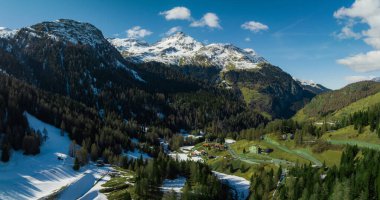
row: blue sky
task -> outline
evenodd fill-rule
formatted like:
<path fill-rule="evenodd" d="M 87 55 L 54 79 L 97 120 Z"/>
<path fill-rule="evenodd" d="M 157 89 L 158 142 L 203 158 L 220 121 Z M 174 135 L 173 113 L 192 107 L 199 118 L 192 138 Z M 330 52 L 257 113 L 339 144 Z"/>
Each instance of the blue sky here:
<path fill-rule="evenodd" d="M 371 51 L 375 48 L 363 40 L 371 36 L 349 34 L 338 36 L 344 26 L 358 32 L 369 29 L 370 23 L 356 22 L 354 27 L 349 24 L 350 19 L 357 19 L 357 16 L 348 16 L 350 12 L 342 12 L 342 15 L 334 16 L 334 13 L 343 7 L 348 8 L 354 7 L 354 0 L 336 0 L 332 1 L 324 0 L 319 1 L 311 0 L 273 0 L 269 1 L 249 0 L 216 0 L 156 0 L 116 1 L 86 0 L 67 0 L 63 1 L 49 0 L 29 0 L 7 1 L 0 0 L 0 26 L 15 29 L 44 21 L 66 18 L 92 23 L 100 29 L 106 37 L 126 37 L 126 30 L 138 26 L 153 33 L 142 39 L 151 42 L 155 42 L 165 34 L 170 28 L 180 26 L 183 31 L 201 42 L 212 43 L 216 42 L 231 43 L 243 48 L 252 48 L 273 64 L 279 66 L 285 71 L 298 78 L 317 82 L 334 89 L 340 88 L 351 81 L 380 75 L 378 68 L 362 70 L 361 65 L 352 65 L 353 60 L 348 60 L 346 65 L 338 64 L 336 60 Z M 167 20 L 164 14 L 158 14 L 180 6 L 187 8 L 191 13 L 190 19 L 184 20 Z M 198 21 L 207 13 L 212 13 L 219 18 L 219 27 L 213 28 L 206 25 L 195 27 L 189 25 L 194 21 Z M 242 29 L 242 23 L 253 21 L 266 25 L 269 29 L 256 32 Z M 379 0 L 363 0 L 372 3 Z M 358 16 L 363 18 L 367 16 Z"/>

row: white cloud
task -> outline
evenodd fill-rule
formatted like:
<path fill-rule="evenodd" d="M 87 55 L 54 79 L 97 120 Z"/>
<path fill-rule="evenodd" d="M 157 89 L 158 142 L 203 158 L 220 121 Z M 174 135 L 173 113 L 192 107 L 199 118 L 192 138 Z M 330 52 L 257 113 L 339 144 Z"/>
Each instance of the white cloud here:
<path fill-rule="evenodd" d="M 380 4 L 380 0 L 356 0 L 349 8 L 343 7 L 341 8 L 334 13 L 334 17 L 343 22 L 344 24 L 341 31 L 337 36 L 343 39 L 352 38 L 359 39 L 363 39 L 363 41 L 369 45 L 374 48 L 374 50 L 366 53 L 362 53 L 357 55 L 345 58 L 338 60 L 338 63 L 345 65 L 357 71 L 363 72 L 370 71 L 376 71 L 380 70 Z M 359 32 L 354 32 L 353 29 L 357 24 L 365 24 L 369 27 L 363 29 Z"/>
<path fill-rule="evenodd" d="M 172 35 L 172 34 L 183 30 L 182 29 L 180 26 L 175 26 L 177 27 L 173 27 L 168 30 L 165 34 L 166 35 Z"/>
<path fill-rule="evenodd" d="M 251 38 L 250 37 L 247 37 L 244 39 L 246 42 L 250 42 L 251 40 Z"/>
<path fill-rule="evenodd" d="M 334 33 L 334 37 L 335 36 L 339 39 L 348 39 L 352 38 L 357 40 L 361 38 L 363 34 L 355 32 L 353 30 L 354 22 L 346 24 L 343 28 L 342 28 L 340 32 L 336 33 Z"/>
<path fill-rule="evenodd" d="M 201 19 L 197 21 L 193 21 L 190 25 L 190 26 L 195 27 L 204 27 L 206 26 L 210 28 L 223 28 L 220 25 L 219 18 L 216 14 L 212 13 L 206 13 Z"/>
<path fill-rule="evenodd" d="M 142 38 L 150 35 L 154 32 L 148 31 L 150 30 L 143 29 L 139 26 L 136 26 L 126 31 L 128 38 Z"/>
<path fill-rule="evenodd" d="M 372 51 L 365 53 L 358 54 L 356 55 L 341 59 L 340 59 L 336 61 L 340 64 L 345 65 L 354 70 L 360 72 L 365 72 L 376 71 L 380 70 L 380 50 L 376 50 L 378 51 Z"/>
<path fill-rule="evenodd" d="M 268 30 L 269 28 L 268 26 L 259 22 L 253 21 L 248 21 L 241 25 L 241 28 L 248 30 L 250 30 L 252 32 L 256 33 L 262 31 Z"/>
<path fill-rule="evenodd" d="M 166 11 L 161 12 L 158 14 L 165 16 L 165 19 L 168 20 L 190 20 L 191 18 L 191 12 L 188 8 L 184 7 L 175 7 L 171 9 Z"/>
<path fill-rule="evenodd" d="M 376 77 L 374 76 L 362 76 L 358 75 L 360 76 L 346 76 L 345 79 L 348 83 L 353 83 L 361 81 L 370 80 L 374 79 Z"/>

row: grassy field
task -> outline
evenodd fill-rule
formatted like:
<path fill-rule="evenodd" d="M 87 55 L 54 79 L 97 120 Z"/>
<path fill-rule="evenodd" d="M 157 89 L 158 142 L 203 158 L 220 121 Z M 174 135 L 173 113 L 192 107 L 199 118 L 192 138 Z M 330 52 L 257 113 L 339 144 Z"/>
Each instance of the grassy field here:
<path fill-rule="evenodd" d="M 134 183 L 134 172 L 124 169 L 120 168 L 116 168 L 116 169 L 119 173 L 120 174 L 113 177 L 109 180 L 109 181 L 102 185 L 103 189 L 100 190 L 100 192 L 104 193 L 107 197 L 110 200 L 118 200 L 125 199 L 125 195 L 128 193 L 130 194 L 132 198 L 135 196 L 134 191 L 133 185 Z"/>
<path fill-rule="evenodd" d="M 341 144 L 347 143 L 352 144 L 358 144 L 358 146 L 361 146 L 371 148 L 379 148 L 380 146 L 380 139 L 377 135 L 376 133 L 370 131 L 369 126 L 368 126 L 364 128 L 362 133 L 360 135 L 356 129 L 355 131 L 353 126 L 349 126 L 344 128 L 337 130 L 333 132 L 327 133 L 322 136 L 322 138 L 328 141 L 332 141 L 332 143 Z"/>
<path fill-rule="evenodd" d="M 241 140 L 231 145 L 231 147 L 238 155 L 248 157 L 266 159 L 277 158 L 275 159 L 286 160 L 295 163 L 295 162 L 302 163 L 309 163 L 309 161 L 290 152 L 285 151 L 278 146 L 267 142 L 268 141 L 255 141 Z M 250 147 L 254 145 L 258 145 L 263 148 L 272 148 L 274 151 L 267 156 L 264 156 L 253 153 L 248 153 L 243 154 L 243 149 L 245 149 L 247 153 L 249 150 L 249 146 Z"/>
<path fill-rule="evenodd" d="M 338 120 L 346 116 L 346 117 L 355 112 L 367 109 L 369 107 L 379 103 L 380 101 L 380 92 L 373 95 L 364 98 L 354 102 L 326 116 L 324 119 L 331 121 Z M 321 117 L 317 118 L 312 116 L 308 116 L 305 112 L 305 108 L 300 110 L 294 115 L 292 119 L 296 121 L 302 122 L 303 121 L 319 121 L 323 119 Z"/>
<path fill-rule="evenodd" d="M 311 146 L 305 146 L 307 145 L 300 146 L 296 146 L 294 140 L 279 141 L 272 135 L 268 135 L 265 140 L 270 141 L 270 142 L 279 146 L 279 148 L 283 149 L 284 151 L 291 152 L 308 160 L 313 162 L 315 164 L 319 163 L 320 164 L 324 163 L 328 166 L 338 165 L 340 162 L 341 155 L 343 150 L 343 147 L 337 146 L 333 146 L 333 148 L 327 150 L 320 153 L 314 153 Z"/>

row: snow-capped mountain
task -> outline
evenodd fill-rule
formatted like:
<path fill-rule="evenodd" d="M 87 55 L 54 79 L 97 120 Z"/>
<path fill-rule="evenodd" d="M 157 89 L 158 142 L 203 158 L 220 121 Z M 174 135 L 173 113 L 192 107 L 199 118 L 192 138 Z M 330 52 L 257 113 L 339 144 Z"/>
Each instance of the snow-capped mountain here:
<path fill-rule="evenodd" d="M 110 69 L 122 69 L 126 71 L 136 80 L 144 82 L 137 72 L 130 68 L 125 60 L 120 54 L 104 37 L 101 31 L 91 24 L 67 19 L 61 19 L 59 20 L 39 23 L 28 27 L 22 28 L 18 30 L 0 29 L 0 36 L 6 40 L 0 43 L 0 48 L 6 49 L 10 54 L 12 49 L 17 49 L 18 53 L 15 54 L 19 63 L 26 63 L 30 60 L 20 61 L 29 57 L 34 60 L 33 65 L 40 63 L 43 69 L 50 68 L 56 70 L 57 65 L 68 71 L 67 65 L 74 65 L 73 62 L 79 62 L 75 64 L 80 72 L 86 68 L 101 69 L 99 68 Z M 27 70 L 34 70 L 39 68 L 27 67 Z M 21 56 L 20 52 L 25 55 Z"/>
<path fill-rule="evenodd" d="M 122 54 L 127 59 L 137 63 L 144 62 L 158 62 L 170 65 L 177 65 L 182 66 L 186 65 L 207 66 L 214 66 L 224 70 L 233 68 L 236 69 L 248 69 L 257 68 L 259 63 L 263 63 L 267 62 L 264 58 L 258 55 L 251 49 L 242 49 L 230 44 L 213 44 L 205 45 L 182 32 L 178 32 L 151 45 L 145 42 L 134 39 L 126 38 L 128 39 L 109 39 L 110 43 L 114 45 Z"/>
<path fill-rule="evenodd" d="M 94 26 L 88 23 L 84 23 L 72 20 L 62 19 L 58 20 L 49 22 L 45 22 L 26 28 L 26 31 L 28 31 L 33 35 L 37 37 L 47 37 L 56 41 L 62 41 L 66 43 L 70 43 L 74 45 L 80 44 L 81 45 L 89 45 L 95 48 L 97 45 L 101 45 L 106 42 L 100 30 Z"/>
<path fill-rule="evenodd" d="M 18 30 L 12 30 L 8 28 L 2 27 L 0 27 L 0 38 L 8 38 L 13 36 L 17 31 Z"/>
<path fill-rule="evenodd" d="M 101 92 L 114 86 L 129 86 L 133 85 L 146 84 L 146 82 L 129 62 L 127 62 L 119 52 L 104 37 L 101 31 L 91 24 L 65 19 L 49 22 L 43 22 L 14 31 L 3 29 L 4 37 L 0 38 L 0 55 L 5 55 L 0 58 L 0 69 L 8 74 L 41 88 L 49 91 L 69 96 L 77 100 L 92 98 L 91 100 L 95 101 Z"/>
<path fill-rule="evenodd" d="M 304 80 L 298 79 L 294 77 L 292 78 L 302 86 L 305 90 L 310 90 L 308 91 L 312 92 L 316 94 L 318 94 L 329 91 L 331 90 L 327 88 L 320 84 L 313 82 L 315 81 L 309 80 Z"/>

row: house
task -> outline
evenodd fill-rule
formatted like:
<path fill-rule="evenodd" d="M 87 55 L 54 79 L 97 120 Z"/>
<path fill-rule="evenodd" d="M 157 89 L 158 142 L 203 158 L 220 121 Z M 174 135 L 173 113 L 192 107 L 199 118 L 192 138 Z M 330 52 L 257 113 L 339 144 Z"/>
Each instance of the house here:
<path fill-rule="evenodd" d="M 205 143 L 201 146 L 206 147 L 210 147 L 210 144 L 206 143 Z"/>
<path fill-rule="evenodd" d="M 287 138 L 287 134 L 282 134 L 282 140 L 286 140 Z"/>
<path fill-rule="evenodd" d="M 262 153 L 260 152 L 261 148 L 257 145 L 252 145 L 254 146 L 249 147 L 249 152 L 251 153 L 258 154 Z"/>

